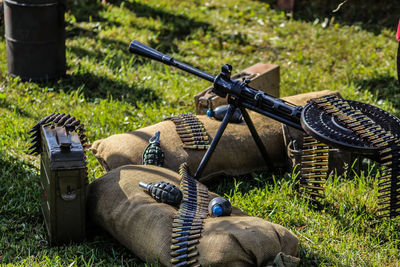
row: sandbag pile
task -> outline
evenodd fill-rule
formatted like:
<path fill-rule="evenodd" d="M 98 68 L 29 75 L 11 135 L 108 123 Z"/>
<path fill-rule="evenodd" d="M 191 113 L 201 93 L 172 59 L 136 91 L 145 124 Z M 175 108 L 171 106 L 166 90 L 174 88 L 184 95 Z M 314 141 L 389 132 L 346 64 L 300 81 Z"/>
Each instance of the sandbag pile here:
<path fill-rule="evenodd" d="M 106 230 L 137 256 L 147 263 L 158 263 L 164 266 L 170 266 L 172 223 L 174 217 L 177 213 L 177 208 L 166 204 L 157 202 L 139 186 L 139 182 L 149 183 L 163 181 L 178 185 L 181 177 L 175 172 L 168 169 L 150 165 L 127 165 L 109 172 L 89 185 L 88 203 L 89 217 Z M 204 219 L 204 225 L 200 240 L 196 248 L 199 253 L 196 262 L 202 266 L 273 266 L 296 266 L 300 260 L 296 257 L 298 253 L 298 240 L 290 231 L 281 226 L 266 221 L 260 218 L 247 216 L 234 206 L 231 216 Z M 216 194 L 210 192 L 210 199 L 215 198 Z"/>
<path fill-rule="evenodd" d="M 141 164 L 143 151 L 148 144 L 148 140 L 158 131 L 160 131 L 160 143 L 165 155 L 164 167 L 177 172 L 182 163 L 187 162 L 192 173 L 194 173 L 206 150 L 199 150 L 185 149 L 180 137 L 177 133 L 175 124 L 170 119 L 129 133 L 114 135 L 104 139 L 96 141 L 92 144 L 91 150 L 104 168 L 109 171 L 128 164 Z M 236 124 L 229 124 L 205 170 L 200 178 L 201 183 L 207 181 L 214 177 L 224 175 L 232 176 L 267 170 L 267 167 L 245 123 Z M 283 137 L 281 123 L 254 112 L 248 112 L 264 144 L 275 167 L 286 167 L 286 150 Z M 282 99 L 297 105 L 305 105 L 307 100 L 334 92 L 327 90 L 323 91 L 308 93 L 287 97 Z M 215 135 L 221 122 L 210 118 L 204 115 L 196 116 L 204 126 L 211 140 Z"/>
<path fill-rule="evenodd" d="M 196 129 L 201 128 L 201 134 L 210 141 L 215 135 L 221 122 L 201 115 L 193 117 L 184 115 L 179 117 L 128 133 L 114 135 L 93 143 L 91 150 L 108 173 L 89 185 L 88 203 L 89 217 L 145 262 L 150 263 L 158 263 L 166 266 L 171 264 L 171 235 L 173 230 L 172 223 L 178 211 L 177 207 L 157 202 L 139 186 L 139 182 L 150 183 L 164 181 L 176 185 L 180 183 L 181 178 L 177 172 L 181 163 L 186 163 L 193 174 L 206 150 L 189 149 L 182 137 L 179 121 L 186 120 L 196 125 Z M 271 223 L 259 218 L 247 216 L 234 206 L 231 216 L 203 219 L 200 242 L 196 246 L 196 265 L 209 266 L 298 266 L 298 240 L 290 231 L 281 226 Z M 220 141 L 200 180 L 204 182 L 221 175 L 240 175 L 268 169 L 245 123 L 238 124 L 230 123 Z M 275 167 L 286 167 L 288 163 L 287 154 L 288 138 L 284 139 L 281 123 L 254 112 L 248 111 Z M 149 139 L 157 134 L 157 144 L 162 150 L 165 156 L 162 167 L 150 165 L 142 165 L 143 153 L 149 143 Z M 283 99 L 296 105 L 305 105 L 308 99 L 334 93 L 329 90 L 287 97 Z M 218 195 L 209 192 L 209 201 Z"/>

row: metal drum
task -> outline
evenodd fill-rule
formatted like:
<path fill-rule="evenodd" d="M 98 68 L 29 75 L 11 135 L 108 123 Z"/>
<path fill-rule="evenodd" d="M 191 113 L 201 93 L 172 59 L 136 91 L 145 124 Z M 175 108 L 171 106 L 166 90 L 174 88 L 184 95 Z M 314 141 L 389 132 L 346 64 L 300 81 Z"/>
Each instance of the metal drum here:
<path fill-rule="evenodd" d="M 58 78 L 66 73 L 65 46 L 65 25 L 64 21 L 65 5 L 65 0 L 4 0 L 5 30 L 8 70 L 9 74 L 14 77 L 19 76 L 22 80 L 41 81 Z"/>

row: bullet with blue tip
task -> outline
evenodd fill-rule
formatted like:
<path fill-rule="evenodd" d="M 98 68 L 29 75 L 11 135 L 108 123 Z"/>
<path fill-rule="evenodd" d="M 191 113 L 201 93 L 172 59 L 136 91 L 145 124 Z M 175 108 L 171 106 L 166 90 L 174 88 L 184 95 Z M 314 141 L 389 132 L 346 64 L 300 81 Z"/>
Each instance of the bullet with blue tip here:
<path fill-rule="evenodd" d="M 210 201 L 208 209 L 210 216 L 213 217 L 228 216 L 230 215 L 232 210 L 232 206 L 229 200 L 225 198 L 221 197 L 216 197 Z"/>

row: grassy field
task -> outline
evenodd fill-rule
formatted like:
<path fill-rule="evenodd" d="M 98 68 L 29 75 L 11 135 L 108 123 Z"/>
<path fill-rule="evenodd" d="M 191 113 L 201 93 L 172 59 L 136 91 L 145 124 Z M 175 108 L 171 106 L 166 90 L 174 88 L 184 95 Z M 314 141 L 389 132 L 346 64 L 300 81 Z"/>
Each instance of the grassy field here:
<path fill-rule="evenodd" d="M 98 232 L 82 244 L 57 247 L 48 247 L 44 223 L 39 207 L 39 158 L 26 155 L 29 144 L 27 132 L 40 118 L 53 112 L 71 113 L 85 123 L 89 140 L 93 141 L 114 134 L 133 130 L 155 123 L 172 114 L 194 111 L 193 96 L 210 83 L 174 69 L 129 54 L 127 48 L 131 40 L 136 39 L 213 74 L 218 74 L 222 63 L 229 63 L 239 70 L 261 61 L 281 65 L 281 96 L 326 89 L 337 90 L 345 97 L 371 103 L 399 115 L 400 96 L 395 73 L 396 42 L 394 37 L 396 25 L 377 24 L 380 15 L 369 21 L 351 21 L 323 13 L 312 19 L 306 8 L 296 16 L 290 16 L 275 10 L 267 2 L 251 1 L 180 1 L 154 0 L 144 1 L 95 0 L 91 1 L 70 1 L 66 16 L 68 76 L 54 82 L 40 84 L 20 81 L 7 75 L 4 27 L 0 27 L 0 264 L 49 266 L 145 265 L 106 233 Z M 326 197 L 321 209 L 315 209 L 295 194 L 296 175 L 279 173 L 255 174 L 227 179 L 218 184 L 211 185 L 211 189 L 228 196 L 233 203 L 249 214 L 283 225 L 295 233 L 300 241 L 301 266 L 400 266 L 400 219 L 376 220 L 378 167 L 371 163 L 365 171 L 357 172 L 350 168 L 345 175 L 328 179 Z M 104 172 L 93 156 L 89 155 L 88 161 L 90 181 L 100 177 Z M 393 7 L 391 16 L 398 16 Z"/>

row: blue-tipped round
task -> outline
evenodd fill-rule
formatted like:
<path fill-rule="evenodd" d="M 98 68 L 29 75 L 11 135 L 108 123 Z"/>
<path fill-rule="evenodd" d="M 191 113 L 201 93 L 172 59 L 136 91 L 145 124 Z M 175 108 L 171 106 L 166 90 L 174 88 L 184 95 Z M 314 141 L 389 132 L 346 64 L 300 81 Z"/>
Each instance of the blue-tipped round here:
<path fill-rule="evenodd" d="M 217 197 L 213 199 L 212 199 L 209 204 L 208 211 L 210 215 L 210 216 L 215 217 L 224 216 L 228 216 L 231 214 L 232 208 L 231 204 L 228 199 L 221 197 Z"/>
<path fill-rule="evenodd" d="M 206 115 L 209 117 L 213 117 L 214 115 L 214 113 L 212 109 L 208 109 L 206 112 Z"/>
<path fill-rule="evenodd" d="M 212 212 L 211 216 L 213 217 L 217 217 L 221 216 L 223 212 L 223 207 L 222 209 L 221 205 L 216 205 L 212 208 Z"/>

